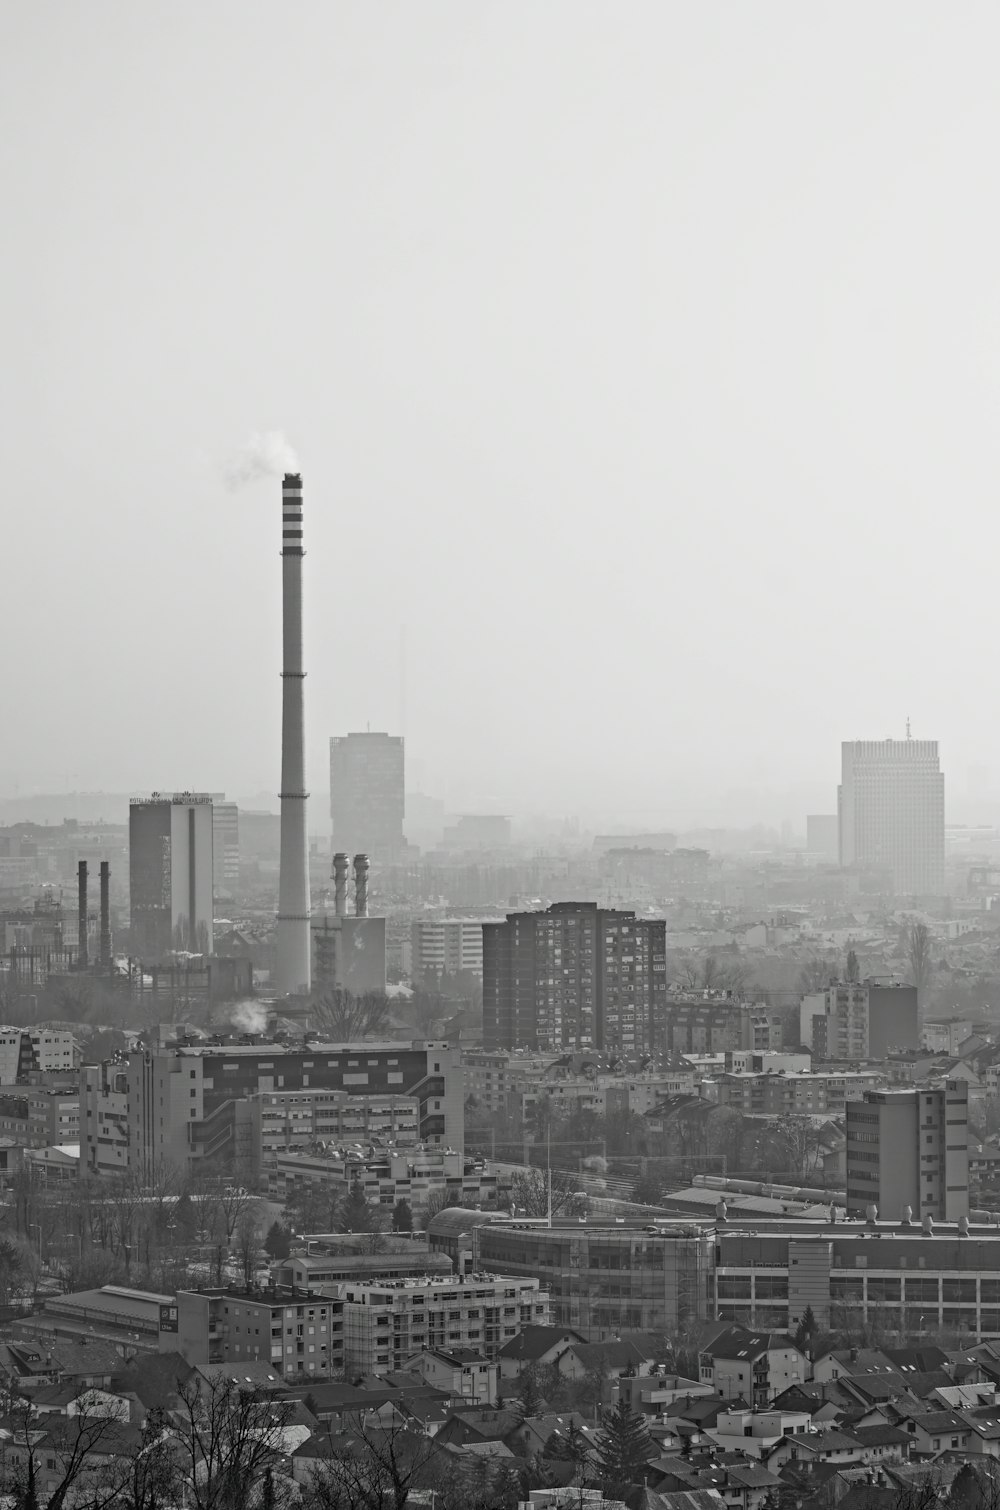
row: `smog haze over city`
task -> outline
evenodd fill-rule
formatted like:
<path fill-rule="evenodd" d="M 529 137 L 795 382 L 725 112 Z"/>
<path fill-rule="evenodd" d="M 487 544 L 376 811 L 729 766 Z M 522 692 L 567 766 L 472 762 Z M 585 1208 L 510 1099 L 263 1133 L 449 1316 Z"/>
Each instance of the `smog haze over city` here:
<path fill-rule="evenodd" d="M 977 669 L 994 622 L 983 574 L 992 548 L 1000 379 L 1000 216 L 990 192 L 1000 113 L 994 75 L 1000 22 L 995 6 L 587 3 L 264 4 L 62 3 L 4 7 L 0 64 L 5 148 L 3 473 L 7 492 L 4 615 L 10 634 L 0 793 L 201 787 L 274 802 L 280 732 L 276 476 L 227 486 L 253 438 L 282 432 L 302 463 L 306 497 L 305 624 L 310 827 L 324 827 L 328 735 L 368 727 L 406 733 L 409 784 L 453 808 L 648 824 L 791 822 L 834 807 L 842 739 L 934 737 L 949 775 L 949 817 L 993 818 L 992 711 Z"/>
<path fill-rule="evenodd" d="M 4 712 L 0 752 L 0 1510 L 1000 1510 L 1000 790 L 987 662 L 1000 390 L 999 9 L 979 3 L 802 4 L 802 0 L 55 0 L 0 3 L 3 232 Z"/>

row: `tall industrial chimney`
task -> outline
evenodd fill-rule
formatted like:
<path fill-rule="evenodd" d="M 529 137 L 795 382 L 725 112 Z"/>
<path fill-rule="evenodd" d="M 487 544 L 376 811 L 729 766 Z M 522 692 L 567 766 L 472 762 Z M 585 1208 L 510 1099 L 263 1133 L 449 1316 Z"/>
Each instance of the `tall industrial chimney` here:
<path fill-rule="evenodd" d="M 110 866 L 108 861 L 102 861 L 100 865 L 100 917 L 99 958 L 102 968 L 109 969 L 111 964 L 112 946 L 110 920 Z"/>
<path fill-rule="evenodd" d="M 79 860 L 78 865 L 78 946 L 77 965 L 79 969 L 86 969 L 89 963 L 88 954 L 88 865 L 86 860 Z"/>
<path fill-rule="evenodd" d="M 358 917 L 368 917 L 368 891 L 369 859 L 367 854 L 357 854 L 354 858 L 355 884 L 355 912 Z"/>
<path fill-rule="evenodd" d="M 283 631 L 282 761 L 280 803 L 280 863 L 275 984 L 278 995 L 309 991 L 311 984 L 311 941 L 304 757 L 304 687 L 302 619 L 303 502 L 301 475 L 286 473 L 282 485 L 283 529 L 282 543 Z"/>
<path fill-rule="evenodd" d="M 333 858 L 333 871 L 335 895 L 335 912 L 338 917 L 346 916 L 347 912 L 347 890 L 349 867 L 349 860 L 346 852 L 336 852 Z"/>

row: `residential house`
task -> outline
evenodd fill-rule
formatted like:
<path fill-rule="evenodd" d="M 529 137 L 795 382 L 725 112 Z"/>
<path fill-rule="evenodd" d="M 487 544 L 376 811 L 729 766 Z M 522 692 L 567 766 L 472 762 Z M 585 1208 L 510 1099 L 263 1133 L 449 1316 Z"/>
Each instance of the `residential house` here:
<path fill-rule="evenodd" d="M 556 1363 L 569 1346 L 586 1342 L 583 1335 L 569 1328 L 540 1325 L 526 1325 L 500 1349 L 498 1356 L 501 1378 L 517 1378 L 524 1368 L 531 1365 L 546 1366 Z"/>
<path fill-rule="evenodd" d="M 499 1379 L 499 1365 L 497 1361 L 488 1361 L 478 1350 L 466 1348 L 444 1349 L 444 1348 L 425 1349 L 409 1358 L 404 1365 L 405 1372 L 418 1374 L 425 1383 L 447 1392 L 456 1399 L 468 1404 L 493 1406 L 497 1402 Z"/>
<path fill-rule="evenodd" d="M 806 1380 L 809 1376 L 809 1359 L 787 1334 L 751 1331 L 739 1325 L 727 1328 L 704 1347 L 700 1355 L 699 1366 L 701 1382 L 711 1384 L 715 1392 L 727 1399 L 746 1398 L 755 1408 L 768 1406 L 781 1393 L 792 1385 Z"/>

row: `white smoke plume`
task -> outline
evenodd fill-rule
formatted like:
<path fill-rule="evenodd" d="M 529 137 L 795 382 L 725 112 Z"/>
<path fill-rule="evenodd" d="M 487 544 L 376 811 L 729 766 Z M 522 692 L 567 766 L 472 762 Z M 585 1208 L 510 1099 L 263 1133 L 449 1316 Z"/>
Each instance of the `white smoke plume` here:
<path fill-rule="evenodd" d="M 253 1001 L 244 1001 L 236 1005 L 230 1012 L 230 1019 L 234 1027 L 246 1033 L 262 1034 L 266 1031 L 267 1023 L 267 1009 L 260 1003 Z"/>
<path fill-rule="evenodd" d="M 227 488 L 235 490 L 260 479 L 278 477 L 287 472 L 300 472 L 300 464 L 294 450 L 282 431 L 265 431 L 252 434 L 246 446 L 226 465 L 224 473 Z"/>

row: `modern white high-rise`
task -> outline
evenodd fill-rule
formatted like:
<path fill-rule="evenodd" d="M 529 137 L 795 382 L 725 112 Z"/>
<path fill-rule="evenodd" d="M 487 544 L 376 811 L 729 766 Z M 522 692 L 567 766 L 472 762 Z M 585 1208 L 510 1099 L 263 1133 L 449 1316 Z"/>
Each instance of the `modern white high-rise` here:
<path fill-rule="evenodd" d="M 483 971 L 483 920 L 470 918 L 431 918 L 413 922 L 411 929 L 412 979 L 417 984 L 438 978 L 442 975 L 469 972 L 482 979 Z"/>
<path fill-rule="evenodd" d="M 154 794 L 150 799 L 133 799 L 130 805 L 129 852 L 131 951 L 136 958 L 152 962 L 174 949 L 209 954 L 213 948 L 213 805 L 210 795 L 183 793 L 174 795 Z"/>
<path fill-rule="evenodd" d="M 840 866 L 884 868 L 890 871 L 895 894 L 939 896 L 944 894 L 944 777 L 939 766 L 938 741 L 906 739 L 848 741 L 842 744 L 842 779 L 838 791 L 839 848 Z"/>

